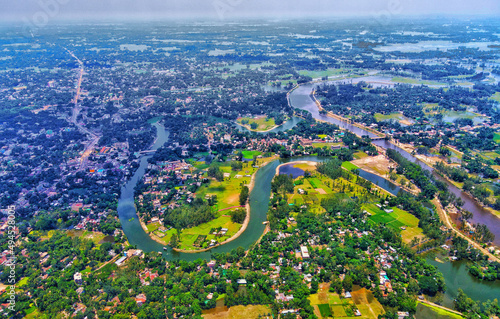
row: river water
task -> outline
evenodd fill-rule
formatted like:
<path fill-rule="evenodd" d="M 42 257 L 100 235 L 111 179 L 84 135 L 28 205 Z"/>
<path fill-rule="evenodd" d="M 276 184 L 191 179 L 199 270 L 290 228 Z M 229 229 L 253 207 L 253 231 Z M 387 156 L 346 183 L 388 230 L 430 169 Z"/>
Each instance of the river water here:
<path fill-rule="evenodd" d="M 141 157 L 140 165 L 130 180 L 122 187 L 121 196 L 118 203 L 118 212 L 123 230 L 128 239 L 129 243 L 146 252 L 155 251 L 162 252 L 166 260 L 179 259 L 190 261 L 201 258 L 207 260 L 211 258 L 211 254 L 228 252 L 240 246 L 247 249 L 262 235 L 265 228 L 264 222 L 267 218 L 267 213 L 271 188 L 271 182 L 275 174 L 276 168 L 283 163 L 298 161 L 322 161 L 323 159 L 313 156 L 274 161 L 259 170 L 256 174 L 254 187 L 249 198 L 251 216 L 247 229 L 234 241 L 213 249 L 211 251 L 191 254 L 174 252 L 170 249 L 164 251 L 164 245 L 158 243 L 151 239 L 141 226 L 137 216 L 134 204 L 134 188 L 143 176 L 148 165 L 147 161 L 152 155 Z M 491 283 L 479 282 L 466 273 L 465 264 L 436 263 L 429 260 L 434 264 L 445 274 L 446 283 L 449 288 L 444 300 L 447 304 L 453 299 L 459 286 L 471 297 L 477 300 L 492 299 L 499 296 L 499 282 Z M 360 136 L 364 135 L 375 136 L 373 134 L 347 123 L 328 117 L 319 114 L 317 107 L 310 97 L 312 85 L 306 85 L 298 88 L 291 94 L 290 99 L 293 106 L 311 112 L 314 118 L 336 124 Z M 465 202 L 464 207 L 474 213 L 474 222 L 486 223 L 495 234 L 497 245 L 499 241 L 499 220 L 483 209 L 472 199 L 467 195 L 448 183 L 451 192 L 460 195 Z M 361 176 L 394 194 L 398 191 L 397 186 L 382 178 L 364 171 L 359 171 Z M 383 140 L 373 142 L 381 147 L 395 149 L 406 157 L 426 169 L 432 171 L 430 167 L 419 161 L 405 151 Z M 156 124 L 158 136 L 152 148 L 155 151 L 168 141 L 168 134 L 163 126 Z"/>
<path fill-rule="evenodd" d="M 399 152 L 407 159 L 418 164 L 426 170 L 432 172 L 435 177 L 445 182 L 448 186 L 449 191 L 458 197 L 462 198 L 464 204 L 463 208 L 473 213 L 474 217 L 472 219 L 472 223 L 479 223 L 487 225 L 495 237 L 494 243 L 500 246 L 500 219 L 489 212 L 470 196 L 453 185 L 446 180 L 435 174 L 434 169 L 417 159 L 409 153 L 385 140 L 377 140 L 372 143 L 386 149 L 393 149 Z M 346 122 L 320 114 L 317 106 L 310 96 L 313 88 L 318 85 L 312 84 L 307 84 L 299 87 L 290 94 L 290 102 L 293 107 L 300 109 L 309 111 L 315 119 L 335 124 L 342 128 L 346 129 L 359 136 L 367 135 L 374 138 L 376 135 Z M 365 77 L 364 80 L 370 82 L 370 77 Z M 378 77 L 375 77 L 376 82 L 380 80 Z"/>

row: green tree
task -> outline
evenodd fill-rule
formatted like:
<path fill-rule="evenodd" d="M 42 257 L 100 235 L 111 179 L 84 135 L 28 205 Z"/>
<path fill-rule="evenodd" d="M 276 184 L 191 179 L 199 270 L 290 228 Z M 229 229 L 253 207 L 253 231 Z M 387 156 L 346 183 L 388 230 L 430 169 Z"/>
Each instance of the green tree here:
<path fill-rule="evenodd" d="M 245 205 L 247 202 L 249 195 L 249 188 L 247 186 L 243 186 L 241 191 L 240 194 L 239 199 L 240 205 Z"/>

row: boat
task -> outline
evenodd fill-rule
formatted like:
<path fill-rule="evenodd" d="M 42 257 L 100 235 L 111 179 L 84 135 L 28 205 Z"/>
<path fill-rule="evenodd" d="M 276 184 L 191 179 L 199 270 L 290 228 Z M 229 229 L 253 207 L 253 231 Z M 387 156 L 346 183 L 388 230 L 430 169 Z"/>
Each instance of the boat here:
<path fill-rule="evenodd" d="M 165 246 L 164 245 L 163 250 L 167 251 L 169 249 Z"/>

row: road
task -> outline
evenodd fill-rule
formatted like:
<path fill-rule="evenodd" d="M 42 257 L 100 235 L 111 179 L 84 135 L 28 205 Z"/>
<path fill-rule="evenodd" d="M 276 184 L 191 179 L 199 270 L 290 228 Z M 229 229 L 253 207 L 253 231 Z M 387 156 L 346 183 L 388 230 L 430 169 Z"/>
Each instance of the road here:
<path fill-rule="evenodd" d="M 446 212 L 443 208 L 440 202 L 436 197 L 432 202 L 436 207 L 439 216 L 442 221 L 444 222 L 445 226 L 452 230 L 455 233 L 461 237 L 465 239 L 473 246 L 491 259 L 495 261 L 500 263 L 500 259 L 492 254 L 477 243 L 460 232 L 455 226 Z"/>
<path fill-rule="evenodd" d="M 66 49 L 67 52 L 76 60 L 80 66 L 79 75 L 76 87 L 76 91 L 74 99 L 74 106 L 72 110 L 72 115 L 67 120 L 72 123 L 83 133 L 90 136 L 90 140 L 87 144 L 80 159 L 80 163 L 79 170 L 85 169 L 88 157 L 92 152 L 94 148 L 97 144 L 100 138 L 100 136 L 92 132 L 79 123 L 77 123 L 77 119 L 81 109 L 79 102 L 80 97 L 81 93 L 81 85 L 83 80 L 84 70 L 84 65 L 82 61 L 70 50 Z"/>

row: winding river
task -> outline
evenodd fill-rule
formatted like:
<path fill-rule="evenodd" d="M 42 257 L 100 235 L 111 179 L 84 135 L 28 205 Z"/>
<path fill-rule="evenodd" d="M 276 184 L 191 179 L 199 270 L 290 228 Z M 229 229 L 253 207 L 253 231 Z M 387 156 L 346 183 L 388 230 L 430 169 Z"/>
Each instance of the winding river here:
<path fill-rule="evenodd" d="M 250 209 L 250 221 L 246 230 L 235 240 L 206 252 L 194 253 L 178 253 L 171 250 L 163 251 L 164 245 L 153 241 L 142 227 L 138 219 L 134 203 L 134 188 L 143 176 L 148 165 L 147 161 L 151 155 L 141 157 L 139 167 L 129 181 L 122 187 L 121 194 L 118 204 L 118 212 L 122 228 L 130 243 L 147 252 L 154 251 L 162 252 L 166 260 L 179 259 L 190 261 L 198 259 L 210 259 L 212 253 L 224 253 L 241 246 L 247 249 L 262 235 L 265 228 L 263 224 L 266 218 L 271 190 L 271 182 L 275 174 L 276 168 L 283 163 L 298 161 L 321 161 L 323 159 L 313 156 L 274 161 L 259 169 L 256 174 L 254 187 L 249 197 Z M 467 274 L 464 263 L 454 266 L 448 262 L 443 264 L 430 261 L 441 270 L 445 275 L 447 286 L 451 288 L 445 297 L 445 302 L 449 304 L 456 292 L 457 284 L 472 298 L 482 300 L 500 296 L 491 296 L 491 292 L 497 293 L 500 289 L 500 282 L 492 283 L 485 283 L 475 280 Z M 319 114 L 318 108 L 310 96 L 313 84 L 307 84 L 299 87 L 290 94 L 290 102 L 293 107 L 309 111 L 315 119 L 330 122 L 361 136 L 366 135 L 373 137 L 374 134 L 342 121 Z M 465 203 L 464 208 L 474 213 L 473 222 L 487 224 L 496 237 L 495 243 L 500 245 L 500 220 L 484 209 L 467 194 L 446 181 L 451 192 L 463 199 Z M 397 186 L 376 175 L 361 171 L 359 175 L 394 194 L 398 192 Z M 384 148 L 395 149 L 408 159 L 418 164 L 428 171 L 434 170 L 402 149 L 384 140 L 378 140 L 373 143 Z M 151 150 L 156 150 L 168 141 L 168 134 L 163 126 L 156 122 L 157 138 Z M 298 124 L 298 119 L 292 119 L 279 129 L 288 129 Z M 457 281 L 457 277 L 467 278 L 467 282 Z"/>
<path fill-rule="evenodd" d="M 473 213 L 474 217 L 472 219 L 472 223 L 479 223 L 487 225 L 495 237 L 494 243 L 500 246 L 500 219 L 485 209 L 475 200 L 471 196 L 457 188 L 452 184 L 435 173 L 433 168 L 422 162 L 404 150 L 385 140 L 377 140 L 372 143 L 386 149 L 392 149 L 396 150 L 409 160 L 420 165 L 424 169 L 433 173 L 436 178 L 445 182 L 448 186 L 449 191 L 464 201 L 463 208 Z M 312 84 L 307 84 L 299 87 L 290 94 L 290 102 L 293 107 L 310 112 L 315 119 L 335 124 L 340 127 L 348 130 L 359 136 L 367 135 L 371 137 L 377 136 L 370 132 L 348 123 L 325 115 L 320 114 L 316 103 L 311 99 L 310 94 L 313 89 L 318 85 Z M 366 77 L 365 81 L 370 82 L 370 77 Z"/>

